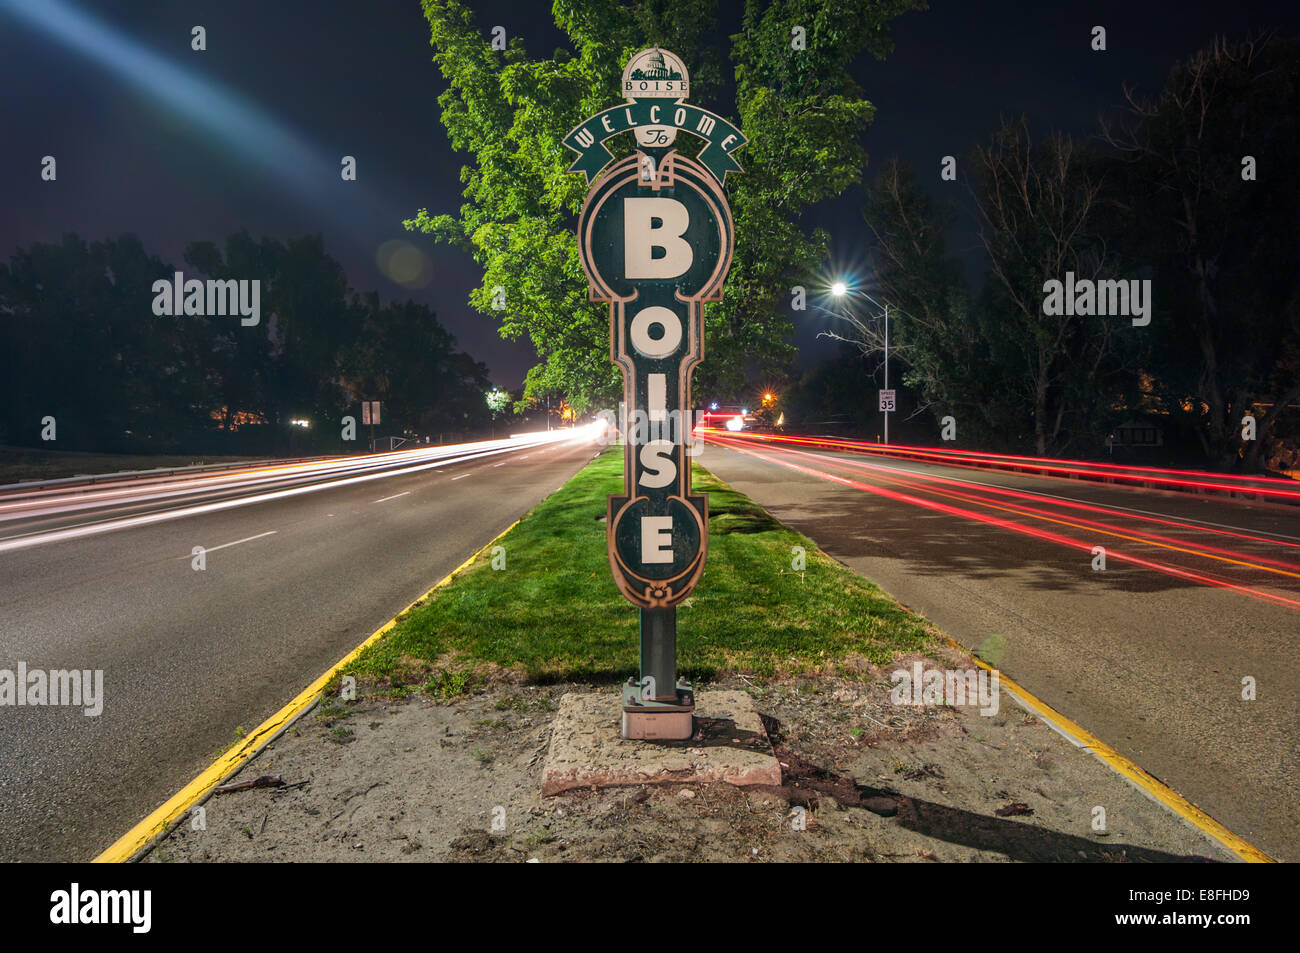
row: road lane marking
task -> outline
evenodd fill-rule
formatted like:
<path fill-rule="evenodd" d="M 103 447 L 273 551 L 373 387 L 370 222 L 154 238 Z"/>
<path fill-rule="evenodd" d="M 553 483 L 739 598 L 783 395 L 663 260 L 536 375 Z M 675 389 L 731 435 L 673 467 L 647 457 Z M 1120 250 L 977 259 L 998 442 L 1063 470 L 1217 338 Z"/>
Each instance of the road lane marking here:
<path fill-rule="evenodd" d="M 407 495 L 412 491 L 406 491 L 401 493 L 400 493 L 377 500 L 373 501 L 373 503 L 381 503 Z"/>
<path fill-rule="evenodd" d="M 506 465 L 503 463 L 505 462 L 501 463 L 500 463 L 493 465 L 493 468 L 495 468 Z"/>
<path fill-rule="evenodd" d="M 452 478 L 452 481 L 462 479 L 472 474 L 463 474 L 459 476 L 455 477 Z"/>
<path fill-rule="evenodd" d="M 1060 713 L 999 671 L 999 683 L 1023 707 L 1035 714 L 1078 747 L 1084 748 L 1121 776 L 1245 861 L 1255 863 L 1274 863 L 1272 858 L 1228 829 L 1163 783 L 1079 725 Z M 950 637 L 949 643 L 971 659 L 976 666 L 992 673 L 996 670 Z"/>
<path fill-rule="evenodd" d="M 209 553 L 246 542 L 262 538 L 276 533 L 279 531 L 267 531 L 267 532 L 217 546 L 205 548 L 205 552 Z M 182 558 L 190 558 L 188 555 Z"/>
<path fill-rule="evenodd" d="M 364 650 L 393 628 L 403 614 L 447 584 L 460 572 L 486 553 L 520 522 L 515 520 L 485 545 L 381 627 L 313 682 L 280 711 L 270 717 L 232 749 L 224 754 L 183 788 L 151 813 L 94 859 L 93 863 L 119 863 L 128 861 L 171 827 L 176 821 L 182 821 L 192 806 L 209 795 L 214 788 L 287 730 L 297 718 L 309 710 L 335 675 L 358 658 Z"/>

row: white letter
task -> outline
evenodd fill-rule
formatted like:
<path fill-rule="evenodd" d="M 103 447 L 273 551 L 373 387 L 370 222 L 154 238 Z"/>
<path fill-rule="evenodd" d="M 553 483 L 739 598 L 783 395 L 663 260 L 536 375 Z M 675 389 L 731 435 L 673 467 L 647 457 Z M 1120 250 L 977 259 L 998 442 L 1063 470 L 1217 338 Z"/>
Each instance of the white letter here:
<path fill-rule="evenodd" d="M 1136 279 L 1131 282 L 1130 300 L 1132 305 L 1132 312 L 1135 316 L 1131 322 L 1133 326 L 1145 326 L 1150 323 L 1152 306 L 1151 295 L 1151 279 L 1145 279 L 1140 282 Z"/>
<path fill-rule="evenodd" d="M 651 306 L 640 310 L 631 323 L 630 332 L 632 344 L 639 353 L 650 358 L 661 358 L 669 356 L 676 350 L 682 339 L 682 330 L 681 323 L 676 314 L 666 307 L 660 306 Z M 663 336 L 656 340 L 650 337 L 649 328 L 657 324 L 663 327 Z"/>
<path fill-rule="evenodd" d="M 1043 314 L 1050 316 L 1060 316 L 1062 304 L 1062 285 L 1059 280 L 1053 279 L 1044 283 L 1043 290 L 1046 294 L 1043 304 Z"/>
<path fill-rule="evenodd" d="M 640 462 L 644 470 L 638 479 L 638 485 L 653 489 L 657 489 L 670 485 L 677 477 L 677 469 L 671 455 L 675 444 L 665 440 L 654 440 L 641 447 L 639 455 Z"/>
<path fill-rule="evenodd" d="M 151 287 L 155 295 L 152 307 L 155 316 L 170 316 L 172 312 L 172 291 L 170 282 L 165 279 L 157 279 Z"/>
<path fill-rule="evenodd" d="M 693 249 L 682 237 L 689 224 L 689 213 L 685 205 L 674 199 L 660 197 L 650 198 L 630 198 L 624 200 L 625 275 L 629 279 L 661 279 L 677 277 L 688 271 L 693 262 Z M 654 257 L 654 248 L 664 249 L 663 257 Z"/>
<path fill-rule="evenodd" d="M 98 717 L 103 711 L 103 670 L 93 670 L 93 692 L 91 688 L 91 672 L 87 670 L 82 681 L 82 689 L 83 701 L 87 707 L 83 708 L 83 714 L 88 717 Z"/>
<path fill-rule="evenodd" d="M 672 541 L 672 531 L 673 521 L 671 516 L 646 516 L 641 518 L 642 540 L 641 556 L 643 564 L 668 563 L 673 562 Z"/>
<path fill-rule="evenodd" d="M 667 398 L 666 385 L 666 375 L 661 373 L 653 373 L 648 375 L 647 382 L 647 406 L 650 421 L 666 421 Z"/>
<path fill-rule="evenodd" d="M 241 318 L 241 325 L 246 327 L 259 325 L 260 321 L 260 280 L 253 280 L 246 283 L 241 280 L 241 304 L 240 313 L 245 316 Z M 251 297 L 251 308 L 244 307 Z M 246 287 L 252 293 L 246 296 L 244 292 Z"/>

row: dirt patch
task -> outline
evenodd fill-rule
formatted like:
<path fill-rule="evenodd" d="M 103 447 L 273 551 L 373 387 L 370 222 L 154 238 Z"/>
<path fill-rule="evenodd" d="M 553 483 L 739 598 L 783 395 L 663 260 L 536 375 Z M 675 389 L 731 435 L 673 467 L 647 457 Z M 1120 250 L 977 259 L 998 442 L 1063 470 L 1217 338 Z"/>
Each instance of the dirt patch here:
<path fill-rule="evenodd" d="M 997 715 L 983 716 L 974 708 L 893 705 L 887 671 L 867 681 L 809 678 L 758 683 L 742 678 L 697 688 L 743 689 L 753 695 L 783 767 L 782 787 L 740 789 L 727 784 L 635 786 L 540 797 L 540 781 L 555 705 L 565 691 L 593 691 L 590 685 L 520 686 L 498 684 L 446 703 L 419 696 L 398 701 L 365 699 L 308 715 L 244 768 L 242 776 L 280 775 L 284 787 L 256 788 L 213 796 L 148 853 L 146 861 L 651 861 L 1073 861 L 1126 862 L 1234 860 L 1232 855 L 1017 706 L 1005 692 Z M 1098 808 L 1104 811 L 1105 830 L 1096 830 Z"/>

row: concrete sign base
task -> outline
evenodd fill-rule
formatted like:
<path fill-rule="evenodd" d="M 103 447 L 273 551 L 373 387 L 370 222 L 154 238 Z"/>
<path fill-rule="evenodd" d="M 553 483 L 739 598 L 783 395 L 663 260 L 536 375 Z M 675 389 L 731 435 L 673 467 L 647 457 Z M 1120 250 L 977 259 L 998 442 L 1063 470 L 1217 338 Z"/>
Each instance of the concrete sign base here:
<path fill-rule="evenodd" d="M 740 786 L 781 784 L 781 770 L 751 697 L 743 691 L 712 691 L 697 693 L 693 735 L 685 741 L 654 741 L 623 738 L 621 733 L 623 714 L 619 698 L 608 693 L 564 695 L 555 719 L 543 775 L 542 794 L 549 797 L 573 789 L 664 783 L 704 783 L 722 781 Z"/>

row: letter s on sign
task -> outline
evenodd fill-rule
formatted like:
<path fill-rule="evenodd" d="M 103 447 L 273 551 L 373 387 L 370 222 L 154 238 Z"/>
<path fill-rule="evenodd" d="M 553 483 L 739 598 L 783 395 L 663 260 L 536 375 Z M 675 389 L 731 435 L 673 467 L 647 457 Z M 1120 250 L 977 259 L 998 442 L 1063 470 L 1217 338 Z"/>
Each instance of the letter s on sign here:
<path fill-rule="evenodd" d="M 638 481 L 639 485 L 651 489 L 658 489 L 669 485 L 677 478 L 677 468 L 671 457 L 674 445 L 670 440 L 655 440 L 646 444 L 640 449 L 639 458 L 643 470 Z"/>

